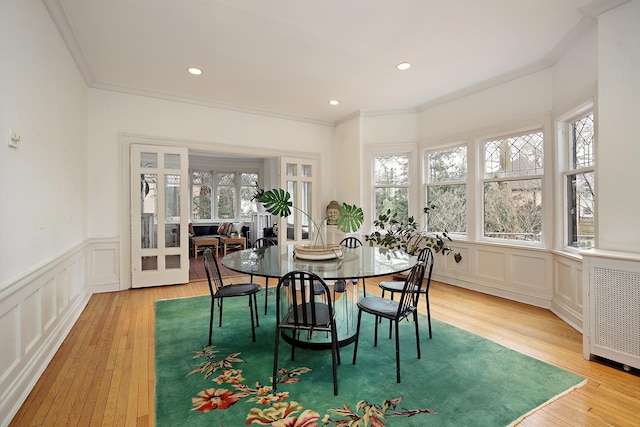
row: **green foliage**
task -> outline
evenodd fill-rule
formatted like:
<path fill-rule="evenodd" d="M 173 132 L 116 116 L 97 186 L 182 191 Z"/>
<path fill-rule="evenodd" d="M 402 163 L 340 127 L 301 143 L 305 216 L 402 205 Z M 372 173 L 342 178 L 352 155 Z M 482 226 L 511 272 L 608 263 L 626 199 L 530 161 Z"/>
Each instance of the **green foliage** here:
<path fill-rule="evenodd" d="M 411 255 L 416 255 L 421 248 L 427 246 L 431 247 L 434 253 L 441 253 L 445 255 L 453 253 L 453 249 L 448 246 L 448 242 L 452 241 L 446 231 L 442 233 L 427 233 L 423 229 L 419 229 L 419 225 L 413 217 L 407 217 L 399 216 L 397 212 L 393 212 L 389 209 L 384 213 L 380 214 L 374 221 L 375 231 L 369 235 L 365 235 L 365 240 L 387 248 L 401 250 Z M 454 253 L 454 260 L 459 263 L 462 258 L 461 253 Z M 432 207 L 424 207 L 424 211 L 427 215 Z"/>
<path fill-rule="evenodd" d="M 363 212 L 361 208 L 354 205 L 350 205 L 343 203 L 340 209 L 340 216 L 337 221 L 337 227 L 342 231 L 348 233 L 357 231 L 360 227 L 363 221 L 364 216 Z"/>
<path fill-rule="evenodd" d="M 282 189 L 275 189 L 267 191 L 258 188 L 255 198 L 262 203 L 267 211 L 273 215 L 283 217 L 289 216 L 291 213 L 291 209 L 293 206 L 290 193 L 289 193 Z"/>

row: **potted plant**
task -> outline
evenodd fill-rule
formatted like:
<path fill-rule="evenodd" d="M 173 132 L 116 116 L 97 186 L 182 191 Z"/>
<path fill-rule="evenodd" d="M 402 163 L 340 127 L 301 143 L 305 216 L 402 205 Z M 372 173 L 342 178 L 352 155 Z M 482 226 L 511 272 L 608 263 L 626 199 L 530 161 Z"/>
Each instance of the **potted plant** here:
<path fill-rule="evenodd" d="M 372 233 L 365 236 L 365 240 L 390 249 L 397 249 L 402 250 L 411 255 L 415 255 L 421 248 L 427 246 L 431 247 L 434 253 L 441 253 L 445 255 L 452 253 L 457 264 L 461 261 L 462 256 L 459 252 L 455 252 L 448 244 L 452 240 L 446 231 L 439 233 L 429 232 L 425 231 L 427 221 L 426 221 L 429 211 L 435 208 L 435 206 L 428 206 L 423 209 L 425 216 L 424 224 L 421 229 L 413 216 L 407 218 L 399 216 L 397 212 L 392 213 L 390 209 L 380 215 L 375 219 L 374 224 L 376 230 Z"/>
<path fill-rule="evenodd" d="M 325 243 L 320 231 L 322 226 L 326 223 L 327 219 L 325 218 L 321 221 L 320 225 L 306 212 L 294 206 L 289 192 L 279 188 L 266 191 L 256 185 L 256 192 L 253 198 L 263 204 L 267 212 L 275 216 L 286 217 L 290 215 L 293 210 L 297 210 L 307 217 L 309 221 L 313 225 L 315 232 L 314 245 L 304 245 L 297 247 L 298 255 L 305 250 L 329 252 L 329 255 L 341 246 L 335 245 L 338 248 L 330 247 Z M 340 207 L 340 216 L 337 221 L 336 225 L 338 229 L 346 233 L 357 231 L 363 222 L 364 217 L 362 208 L 344 203 Z M 317 245 L 319 239 L 321 244 Z"/>

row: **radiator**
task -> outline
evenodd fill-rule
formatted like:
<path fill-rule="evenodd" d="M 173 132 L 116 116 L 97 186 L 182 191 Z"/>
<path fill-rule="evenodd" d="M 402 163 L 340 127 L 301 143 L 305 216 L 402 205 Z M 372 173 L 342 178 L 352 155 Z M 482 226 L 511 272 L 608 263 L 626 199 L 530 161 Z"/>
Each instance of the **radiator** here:
<path fill-rule="evenodd" d="M 625 368 L 633 367 L 640 369 L 640 259 L 638 255 L 605 251 L 590 251 L 583 253 L 583 265 L 585 300 L 583 317 L 584 325 L 584 357 L 599 356 L 623 364 Z"/>

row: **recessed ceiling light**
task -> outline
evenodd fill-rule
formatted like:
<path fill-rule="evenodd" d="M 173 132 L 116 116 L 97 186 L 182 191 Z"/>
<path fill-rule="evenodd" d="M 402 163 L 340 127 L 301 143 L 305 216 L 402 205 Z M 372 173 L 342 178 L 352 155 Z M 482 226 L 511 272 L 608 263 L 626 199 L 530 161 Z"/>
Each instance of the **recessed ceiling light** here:
<path fill-rule="evenodd" d="M 188 72 L 194 75 L 200 75 L 202 74 L 202 70 L 198 68 L 194 67 L 189 67 L 188 70 Z"/>
<path fill-rule="evenodd" d="M 340 104 L 340 101 L 338 100 L 330 100 L 329 103 L 331 105 L 336 106 Z"/>
<path fill-rule="evenodd" d="M 406 70 L 410 68 L 411 66 L 412 65 L 408 62 L 403 62 L 399 64 L 395 67 L 399 70 Z"/>

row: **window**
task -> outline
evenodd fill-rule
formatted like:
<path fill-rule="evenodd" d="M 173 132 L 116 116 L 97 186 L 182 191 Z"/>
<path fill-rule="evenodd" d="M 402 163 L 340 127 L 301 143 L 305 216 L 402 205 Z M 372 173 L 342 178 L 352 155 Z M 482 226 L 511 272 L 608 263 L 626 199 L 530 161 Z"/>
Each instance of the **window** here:
<path fill-rule="evenodd" d="M 374 167 L 373 171 L 374 177 L 374 213 L 376 218 L 381 214 L 390 209 L 392 214 L 398 212 L 398 219 L 404 218 L 408 218 L 409 214 L 408 199 L 410 179 L 409 178 L 409 164 L 410 158 L 408 154 L 401 155 L 376 155 L 374 158 Z"/>
<path fill-rule="evenodd" d="M 466 190 L 467 168 L 467 149 L 465 145 L 427 153 L 427 179 L 425 199 L 429 208 L 427 219 L 427 230 L 434 232 L 444 232 L 460 234 L 466 234 Z"/>
<path fill-rule="evenodd" d="M 566 205 L 567 225 L 566 242 L 567 246 L 579 248 L 588 248 L 594 246 L 595 234 L 594 230 L 595 216 L 594 196 L 595 192 L 595 180 L 594 125 L 593 112 L 569 122 L 569 162 L 566 174 Z"/>
<path fill-rule="evenodd" d="M 200 171 L 194 170 L 192 173 L 192 191 L 191 196 L 192 216 L 192 220 L 208 220 L 212 219 L 212 196 L 213 192 L 212 181 L 212 171 Z"/>
<path fill-rule="evenodd" d="M 484 237 L 521 241 L 540 242 L 542 227 L 542 188 L 543 162 L 543 132 L 540 130 L 529 133 L 503 137 L 494 140 L 484 141 L 485 164 L 484 185 Z"/>
<path fill-rule="evenodd" d="M 191 177 L 191 210 L 192 220 L 230 220 L 235 219 L 250 220 L 252 212 L 256 211 L 255 201 L 252 199 L 255 192 L 255 185 L 258 181 L 259 176 L 257 172 L 192 170 Z"/>

